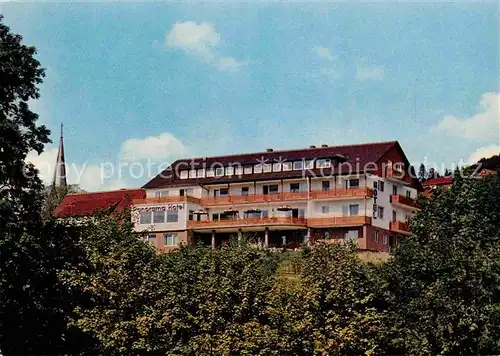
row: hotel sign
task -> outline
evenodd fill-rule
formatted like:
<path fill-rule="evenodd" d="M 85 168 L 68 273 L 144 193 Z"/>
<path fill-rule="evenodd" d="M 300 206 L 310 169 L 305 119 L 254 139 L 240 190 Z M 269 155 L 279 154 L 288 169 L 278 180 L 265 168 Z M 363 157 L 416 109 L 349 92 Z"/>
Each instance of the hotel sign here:
<path fill-rule="evenodd" d="M 378 189 L 377 185 L 374 184 L 373 195 L 373 219 L 377 219 L 377 215 L 378 207 L 377 203 Z"/>
<path fill-rule="evenodd" d="M 153 212 L 160 211 L 181 211 L 185 208 L 183 204 L 166 204 L 168 205 L 150 206 L 146 206 L 132 207 L 131 212 L 131 219 L 133 223 L 139 223 L 141 213 Z"/>

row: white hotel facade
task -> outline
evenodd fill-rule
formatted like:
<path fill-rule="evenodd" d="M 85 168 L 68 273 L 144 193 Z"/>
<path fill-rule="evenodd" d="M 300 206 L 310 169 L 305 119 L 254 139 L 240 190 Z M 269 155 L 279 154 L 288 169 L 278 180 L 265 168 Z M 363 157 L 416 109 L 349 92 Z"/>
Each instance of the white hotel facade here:
<path fill-rule="evenodd" d="M 397 244 L 397 240 L 409 234 L 407 220 L 418 208 L 417 195 L 421 188 L 417 180 L 412 177 L 408 161 L 399 143 L 395 141 L 343 146 L 326 146 L 284 151 L 276 151 L 269 149 L 265 152 L 178 160 L 144 186 L 147 198 L 134 200 L 131 211 L 135 231 L 142 233 L 160 250 L 167 251 L 177 248 L 181 244 L 203 243 L 207 245 L 218 246 L 227 242 L 231 236 L 237 237 L 244 233 L 250 233 L 260 245 L 292 248 L 306 243 L 312 244 L 320 240 L 334 242 L 354 240 L 360 250 L 387 251 Z"/>

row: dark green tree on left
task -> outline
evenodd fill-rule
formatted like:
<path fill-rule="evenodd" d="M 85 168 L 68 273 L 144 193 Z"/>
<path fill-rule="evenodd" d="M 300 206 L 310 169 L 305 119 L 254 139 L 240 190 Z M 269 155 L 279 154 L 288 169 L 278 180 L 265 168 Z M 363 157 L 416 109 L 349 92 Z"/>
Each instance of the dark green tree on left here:
<path fill-rule="evenodd" d="M 74 353 L 69 344 L 78 337 L 67 327 L 67 312 L 73 309 L 72 298 L 59 281 L 58 273 L 68 262 L 70 256 L 76 256 L 72 240 L 76 231 L 56 225 L 53 221 L 43 222 L 40 213 L 43 202 L 43 185 L 34 166 L 25 162 L 27 154 L 31 151 L 42 152 L 46 143 L 50 142 L 49 136 L 50 132 L 45 126 L 37 124 L 38 115 L 29 109 L 29 101 L 39 99 L 39 87 L 44 77 L 44 71 L 35 57 L 37 49 L 22 44 L 22 37 L 11 32 L 0 14 L 0 354 L 7 355 Z"/>

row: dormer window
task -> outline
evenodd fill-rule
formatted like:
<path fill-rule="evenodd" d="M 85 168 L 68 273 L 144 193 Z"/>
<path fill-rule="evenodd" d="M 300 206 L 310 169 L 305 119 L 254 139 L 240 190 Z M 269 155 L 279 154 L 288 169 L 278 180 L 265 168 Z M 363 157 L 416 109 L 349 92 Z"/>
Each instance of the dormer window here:
<path fill-rule="evenodd" d="M 206 177 L 214 177 L 215 175 L 215 171 L 212 169 L 207 169 L 206 172 Z"/>
<path fill-rule="evenodd" d="M 220 177 L 218 176 L 223 176 L 224 174 L 224 167 L 219 167 L 215 169 L 215 176 Z"/>
<path fill-rule="evenodd" d="M 267 173 L 272 171 L 272 165 L 270 164 L 267 163 L 263 164 L 263 172 L 266 173 Z"/>
<path fill-rule="evenodd" d="M 257 164 L 255 165 L 254 166 L 254 173 L 262 173 L 262 168 L 263 170 L 262 164 Z"/>
<path fill-rule="evenodd" d="M 245 166 L 244 169 L 244 174 L 252 174 L 253 172 L 253 167 L 251 166 Z"/>
<path fill-rule="evenodd" d="M 181 171 L 180 172 L 180 179 L 187 179 L 188 177 L 188 172 L 187 170 L 183 170 Z"/>
<path fill-rule="evenodd" d="M 283 162 L 282 167 L 283 171 L 288 171 L 292 170 L 292 162 Z"/>
<path fill-rule="evenodd" d="M 230 166 L 226 167 L 225 171 L 227 176 L 232 176 L 234 173 L 234 167 Z"/>
<path fill-rule="evenodd" d="M 293 163 L 293 169 L 295 170 L 299 170 L 303 169 L 303 161 L 296 161 L 294 162 Z"/>
<path fill-rule="evenodd" d="M 331 167 L 331 163 L 330 159 L 318 159 L 316 162 L 316 168 L 329 168 Z"/>

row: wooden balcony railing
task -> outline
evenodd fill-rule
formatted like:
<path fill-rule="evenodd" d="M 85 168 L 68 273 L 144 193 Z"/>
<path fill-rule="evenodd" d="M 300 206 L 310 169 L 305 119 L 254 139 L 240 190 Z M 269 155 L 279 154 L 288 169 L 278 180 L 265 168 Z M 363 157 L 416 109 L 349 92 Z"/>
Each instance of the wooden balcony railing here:
<path fill-rule="evenodd" d="M 335 216 L 337 217 L 317 218 L 311 218 L 307 219 L 308 225 L 310 227 L 332 227 L 353 226 L 357 226 L 367 224 L 371 224 L 371 217 L 365 216 Z"/>
<path fill-rule="evenodd" d="M 391 221 L 390 224 L 390 230 L 396 232 L 407 235 L 410 234 L 409 228 L 407 223 L 402 221 Z"/>
<path fill-rule="evenodd" d="M 303 218 L 281 217 L 267 217 L 265 218 L 246 218 L 238 219 L 216 220 L 192 221 L 188 221 L 188 229 L 219 228 L 229 227 L 252 226 L 263 226 L 261 225 L 270 226 L 295 226 L 306 227 L 307 223 L 307 220 Z"/>
<path fill-rule="evenodd" d="M 409 198 L 398 194 L 395 194 L 391 195 L 391 203 L 398 206 L 407 207 L 415 209 L 420 209 L 420 205 L 418 201 L 415 199 Z"/>
<path fill-rule="evenodd" d="M 165 197 L 160 197 L 140 199 L 134 199 L 133 201 L 133 205 L 154 204 L 160 204 L 179 203 L 183 203 L 188 202 L 198 204 L 199 204 L 201 199 L 190 196 L 167 196 Z"/>
<path fill-rule="evenodd" d="M 282 192 L 282 193 L 263 195 L 234 195 L 230 196 L 208 197 L 202 198 L 200 202 L 202 206 L 232 205 L 237 204 L 255 203 L 270 202 L 290 201 L 301 200 L 307 200 L 308 196 L 307 192 Z"/>
<path fill-rule="evenodd" d="M 371 197 L 373 194 L 373 189 L 369 188 L 354 188 L 350 189 L 335 189 L 316 191 L 310 191 L 310 198 L 313 199 L 336 198 L 351 197 Z"/>

